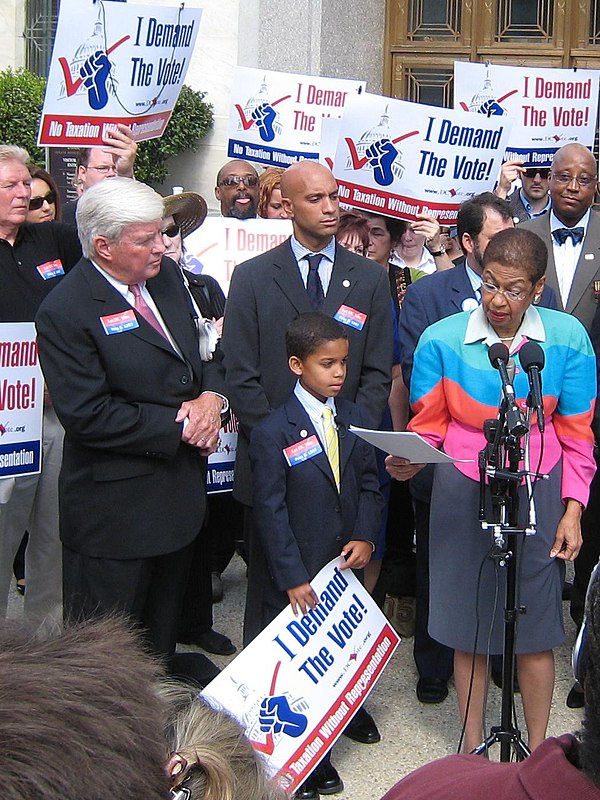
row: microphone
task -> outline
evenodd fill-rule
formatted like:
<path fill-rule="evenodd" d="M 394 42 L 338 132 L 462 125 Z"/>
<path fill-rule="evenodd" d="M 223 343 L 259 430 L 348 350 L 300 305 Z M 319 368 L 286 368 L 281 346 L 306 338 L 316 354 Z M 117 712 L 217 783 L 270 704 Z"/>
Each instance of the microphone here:
<path fill-rule="evenodd" d="M 538 343 L 533 341 L 527 341 L 519 351 L 519 356 L 522 368 L 527 372 L 530 386 L 530 394 L 528 400 L 529 405 L 535 409 L 537 413 L 537 422 L 540 433 L 544 433 L 545 423 L 541 379 L 541 371 L 545 365 L 545 353 Z"/>
<path fill-rule="evenodd" d="M 517 405 L 513 385 L 508 373 L 507 367 L 509 359 L 509 352 L 507 346 L 499 342 L 494 344 L 489 348 L 488 355 L 492 366 L 499 371 L 501 379 L 503 392 L 506 403 L 506 421 L 509 434 L 519 437 L 525 435 L 528 431 L 528 427 L 521 411 Z"/>

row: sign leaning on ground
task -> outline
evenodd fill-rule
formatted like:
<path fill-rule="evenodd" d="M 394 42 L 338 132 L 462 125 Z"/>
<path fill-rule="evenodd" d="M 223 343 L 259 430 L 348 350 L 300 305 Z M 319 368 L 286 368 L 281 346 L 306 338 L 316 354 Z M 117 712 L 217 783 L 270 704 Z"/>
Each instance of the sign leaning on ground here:
<path fill-rule="evenodd" d="M 340 557 L 327 564 L 310 583 L 319 599 L 318 605 L 306 614 L 296 617 L 289 606 L 204 689 L 202 696 L 215 707 L 227 710 L 240 721 L 253 745 L 264 757 L 269 771 L 289 795 L 297 788 L 331 748 L 371 691 L 399 643 L 398 636 L 368 593 L 350 570 L 339 570 L 344 560 Z"/>
<path fill-rule="evenodd" d="M 202 10 L 183 7 L 146 6 L 130 3 L 96 3 L 91 0 L 61 0 L 60 9 L 38 137 L 38 145 L 84 147 L 102 144 L 103 133 L 118 123 L 129 124 L 137 141 L 161 137 L 168 122 L 184 81 L 199 30 Z"/>

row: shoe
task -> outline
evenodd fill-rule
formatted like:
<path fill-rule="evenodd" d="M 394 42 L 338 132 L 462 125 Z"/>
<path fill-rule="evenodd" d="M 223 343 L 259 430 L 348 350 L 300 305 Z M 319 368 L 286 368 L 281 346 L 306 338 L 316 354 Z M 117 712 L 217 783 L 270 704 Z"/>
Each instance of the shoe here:
<path fill-rule="evenodd" d="M 421 703 L 428 704 L 438 704 L 443 702 L 448 696 L 448 690 L 447 681 L 435 678 L 419 678 L 416 689 L 417 698 Z"/>
<path fill-rule="evenodd" d="M 223 587 L 223 583 L 219 572 L 212 572 L 211 575 L 212 595 L 212 599 L 215 604 L 222 601 L 224 593 Z"/>
<path fill-rule="evenodd" d="M 336 769 L 329 760 L 325 760 L 313 771 L 305 783 L 311 788 L 316 790 L 318 795 L 326 795 L 335 794 L 343 791 L 344 785 Z"/>
<path fill-rule="evenodd" d="M 500 689 L 502 689 L 503 683 L 503 674 L 501 669 L 497 671 L 492 665 L 491 675 L 493 683 Z M 513 691 L 516 695 L 520 693 L 520 687 L 518 681 L 518 676 L 515 671 L 513 682 Z"/>
<path fill-rule="evenodd" d="M 346 727 L 343 732 L 344 735 L 353 741 L 364 744 L 373 744 L 381 741 L 381 735 L 371 715 L 365 710 L 361 708 L 354 718 Z"/>
<path fill-rule="evenodd" d="M 583 708 L 585 704 L 584 693 L 581 686 L 578 682 L 575 682 L 568 694 L 566 700 L 566 706 L 572 709 Z"/>
<path fill-rule="evenodd" d="M 25 594 L 26 588 L 26 584 L 24 579 L 21 579 L 16 581 L 16 589 L 19 594 L 23 596 Z"/>
<path fill-rule="evenodd" d="M 318 790 L 307 781 L 306 781 L 300 785 L 296 791 L 293 796 L 294 800 L 319 800 L 320 796 Z"/>
<path fill-rule="evenodd" d="M 178 636 L 178 641 L 183 644 L 189 644 L 198 646 L 207 652 L 218 655 L 231 655 L 236 652 L 236 648 L 228 637 L 215 631 L 211 628 L 205 632 L 191 636 L 182 635 Z"/>
<path fill-rule="evenodd" d="M 203 689 L 220 673 L 220 668 L 201 653 L 187 652 L 185 653 L 175 653 L 172 657 L 169 664 L 168 673 L 171 677 L 185 681 L 187 683 L 193 682 Z"/>

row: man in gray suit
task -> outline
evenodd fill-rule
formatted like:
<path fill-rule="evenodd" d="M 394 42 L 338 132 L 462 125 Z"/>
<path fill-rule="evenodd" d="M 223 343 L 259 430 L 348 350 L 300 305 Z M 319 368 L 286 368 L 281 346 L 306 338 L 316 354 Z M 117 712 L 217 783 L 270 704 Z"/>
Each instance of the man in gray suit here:
<path fill-rule="evenodd" d="M 583 145 L 572 143 L 561 148 L 554 156 L 550 179 L 551 213 L 522 225 L 538 234 L 547 244 L 549 254 L 545 283 L 556 290 L 560 309 L 574 315 L 591 331 L 593 319 L 597 311 L 600 292 L 600 216 L 591 208 L 597 188 L 597 162 L 591 152 Z M 600 479 L 597 473 L 592 483 L 589 503 L 582 517 L 583 546 L 575 562 L 575 577 L 571 603 L 571 615 L 577 624 L 581 624 L 586 590 L 591 572 L 600 555 Z M 567 696 L 568 707 L 584 707 L 583 693 L 576 683 Z"/>
<path fill-rule="evenodd" d="M 231 282 L 226 309 L 222 342 L 231 404 L 240 424 L 235 480 L 234 496 L 247 506 L 252 504 L 252 485 L 247 449 L 252 428 L 286 400 L 293 388 L 294 378 L 287 366 L 285 335 L 287 324 L 299 314 L 313 310 L 322 310 L 347 326 L 350 342 L 348 372 L 342 395 L 366 408 L 374 428 L 379 425 L 388 399 L 391 378 L 392 344 L 391 304 L 387 274 L 377 264 L 337 246 L 335 236 L 339 220 L 339 203 L 336 180 L 327 168 L 314 162 L 302 161 L 290 167 L 282 177 L 282 201 L 293 222 L 294 235 L 281 245 L 236 267 Z"/>
<path fill-rule="evenodd" d="M 360 405 L 366 410 L 369 423 L 375 428 L 380 424 L 390 391 L 392 356 L 392 308 L 387 274 L 379 265 L 336 245 L 335 236 L 339 221 L 338 187 L 328 168 L 311 161 L 303 161 L 290 166 L 281 178 L 282 203 L 293 222 L 293 236 L 281 245 L 236 267 L 233 274 L 226 308 L 222 342 L 229 399 L 240 424 L 235 471 L 234 496 L 246 506 L 245 538 L 251 577 L 259 560 L 253 556 L 254 539 L 251 521 L 252 479 L 248 454 L 249 438 L 253 428 L 287 400 L 294 386 L 294 376 L 288 368 L 285 333 L 288 323 L 304 311 L 321 310 L 347 326 L 350 345 L 346 379 L 341 395 Z M 304 785 L 296 796 L 306 800 L 336 791 L 340 777 L 328 762 L 309 787 Z M 363 743 L 379 742 L 379 733 L 371 717 L 361 709 L 345 732 L 350 738 Z M 245 643 L 250 639 L 252 609 L 259 607 L 250 593 L 246 602 Z"/>
<path fill-rule="evenodd" d="M 597 185 L 597 163 L 591 152 L 583 145 L 572 143 L 561 148 L 554 157 L 550 177 L 550 192 L 552 207 L 549 213 L 522 225 L 539 235 L 547 245 L 549 254 L 545 282 L 554 289 L 558 295 L 559 309 L 575 315 L 589 331 L 597 305 L 597 301 L 594 283 L 600 279 L 600 216 L 591 209 Z"/>

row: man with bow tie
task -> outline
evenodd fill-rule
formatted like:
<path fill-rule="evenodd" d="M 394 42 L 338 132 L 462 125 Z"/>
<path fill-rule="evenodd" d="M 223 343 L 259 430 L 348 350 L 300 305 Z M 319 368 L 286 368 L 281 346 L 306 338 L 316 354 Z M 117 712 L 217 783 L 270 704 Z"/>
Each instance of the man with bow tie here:
<path fill-rule="evenodd" d="M 560 310 L 564 310 L 575 315 L 589 331 L 597 306 L 597 301 L 594 283 L 600 279 L 600 216 L 591 209 L 597 186 L 597 163 L 591 152 L 581 144 L 573 143 L 563 147 L 555 154 L 550 175 L 550 192 L 552 207 L 550 213 L 522 224 L 542 238 L 548 246 L 549 256 L 545 282 L 557 292 Z"/>
<path fill-rule="evenodd" d="M 552 211 L 544 216 L 522 224 L 542 237 L 548 247 L 548 262 L 545 282 L 556 290 L 560 309 L 575 315 L 591 333 L 599 325 L 591 326 L 597 311 L 600 282 L 600 215 L 591 208 L 597 187 L 597 161 L 584 145 L 573 143 L 560 148 L 554 156 L 550 177 L 550 194 L 552 201 Z M 571 601 L 571 616 L 577 624 L 581 624 L 587 585 L 592 570 L 600 555 L 600 480 L 597 472 L 591 486 L 589 503 L 582 517 L 582 531 L 584 544 L 575 562 L 575 578 Z M 584 699 L 581 687 L 576 683 L 569 692 L 566 702 L 569 707 L 583 707 Z M 591 335 L 598 358 L 600 346 L 598 336 Z"/>

